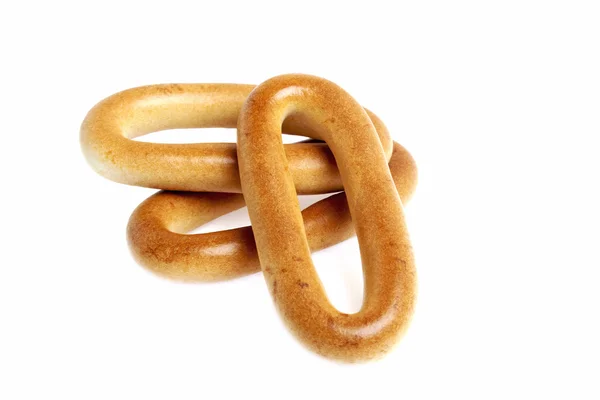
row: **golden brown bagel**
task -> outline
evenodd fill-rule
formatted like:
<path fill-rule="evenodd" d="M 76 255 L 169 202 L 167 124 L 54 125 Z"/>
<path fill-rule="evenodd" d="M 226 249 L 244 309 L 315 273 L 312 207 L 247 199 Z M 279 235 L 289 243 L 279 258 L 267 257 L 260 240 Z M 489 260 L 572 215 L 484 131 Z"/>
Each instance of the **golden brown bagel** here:
<path fill-rule="evenodd" d="M 376 130 L 364 109 L 340 87 L 323 79 L 306 75 L 284 75 L 267 80 L 252 91 L 241 110 L 238 122 L 238 159 L 242 190 L 246 201 L 262 269 L 277 308 L 290 329 L 303 343 L 324 356 L 347 361 L 365 360 L 379 356 L 389 350 L 407 326 L 413 311 L 416 281 L 412 250 L 404 218 L 402 204 L 393 180 Z M 289 119 L 300 122 L 312 132 L 308 136 L 325 141 L 329 146 L 337 163 L 360 246 L 364 272 L 365 292 L 363 306 L 358 313 L 350 315 L 338 311 L 330 303 L 312 263 L 310 250 L 293 180 L 282 142 L 282 124 Z"/>
<path fill-rule="evenodd" d="M 235 128 L 241 107 L 254 86 L 235 84 L 162 84 L 129 89 L 106 98 L 90 110 L 81 127 L 80 140 L 84 155 L 94 170 L 104 177 L 120 183 L 169 190 L 241 193 L 235 143 L 162 144 L 136 141 L 130 139 L 152 132 L 166 129 L 215 127 Z M 285 146 L 292 176 L 299 194 L 317 194 L 342 190 L 342 182 L 328 147 L 322 143 L 297 143 Z M 380 135 L 380 140 L 389 161 L 392 150 L 392 141 L 386 128 L 375 115 L 367 111 Z M 290 117 L 283 126 L 284 131 L 293 135 L 311 136 L 311 129 Z"/>
<path fill-rule="evenodd" d="M 230 279 L 261 271 L 251 226 L 212 233 L 187 235 L 186 233 L 213 219 L 244 206 L 242 194 L 177 192 L 161 191 L 150 197 L 137 207 L 130 218 L 127 230 L 127 236 L 130 248 L 136 260 L 150 270 L 162 276 L 185 281 L 212 281 Z M 311 251 L 316 251 L 333 245 L 355 235 L 345 193 L 338 193 L 316 203 L 302 211 L 306 234 Z M 405 205 L 410 199 L 417 184 L 417 171 L 415 163 L 409 152 L 398 143 L 394 143 L 393 152 L 389 165 L 398 192 Z"/>

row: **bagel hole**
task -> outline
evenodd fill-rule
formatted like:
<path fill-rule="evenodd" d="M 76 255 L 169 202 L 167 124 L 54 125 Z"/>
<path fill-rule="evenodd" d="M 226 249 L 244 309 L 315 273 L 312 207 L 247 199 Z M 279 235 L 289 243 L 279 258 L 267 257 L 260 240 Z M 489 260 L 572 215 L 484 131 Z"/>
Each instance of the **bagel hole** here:
<path fill-rule="evenodd" d="M 327 296 L 331 304 L 339 311 L 343 313 L 352 314 L 359 312 L 362 306 L 364 293 L 364 281 L 359 248 L 357 238 L 353 237 L 345 241 L 317 252 L 313 253 L 313 263 L 324 287 Z"/>
<path fill-rule="evenodd" d="M 196 143 L 235 143 L 237 140 L 237 130 L 234 128 L 190 128 L 188 129 L 177 129 L 163 130 L 150 133 L 132 138 L 132 140 L 151 143 L 177 144 Z M 308 137 L 284 134 L 282 139 L 284 144 L 294 143 L 309 139 Z"/>
<path fill-rule="evenodd" d="M 332 305 L 341 312 L 351 314 L 359 312 L 363 302 L 364 288 L 363 276 L 360 253 L 357 239 L 354 237 L 328 248 L 312 253 L 312 259 L 317 273 L 325 289 L 328 298 Z M 213 220 L 189 232 L 189 234 L 200 234 L 232 229 L 247 226 L 251 224 L 246 206 Z M 298 196 L 300 208 L 304 209 L 332 194 L 308 195 Z"/>
<path fill-rule="evenodd" d="M 328 248 L 312 253 L 313 265 L 324 287 L 327 296 L 332 305 L 341 312 L 349 314 L 357 313 L 362 307 L 364 292 L 364 283 L 360 252 L 357 239 L 353 237 Z M 334 194 L 318 195 L 298 196 L 301 209 L 304 209 L 317 202 Z"/>
<path fill-rule="evenodd" d="M 251 225 L 250 219 L 248 213 L 247 206 L 224 215 L 206 223 L 188 232 L 188 234 L 199 234 L 208 233 L 239 228 Z M 301 210 L 324 198 L 328 197 L 331 194 L 326 194 L 324 195 L 306 195 L 298 197 Z"/>
<path fill-rule="evenodd" d="M 242 208 L 234 211 L 212 220 L 189 232 L 189 234 L 202 234 L 234 229 L 251 225 L 248 213 L 247 207 Z"/>

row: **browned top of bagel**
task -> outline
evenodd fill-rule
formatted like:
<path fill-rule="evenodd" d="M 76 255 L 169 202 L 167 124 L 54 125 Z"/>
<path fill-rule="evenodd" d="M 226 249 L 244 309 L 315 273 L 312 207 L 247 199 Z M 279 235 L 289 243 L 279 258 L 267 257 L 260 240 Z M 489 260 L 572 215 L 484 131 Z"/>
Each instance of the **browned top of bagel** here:
<path fill-rule="evenodd" d="M 90 110 L 82 125 L 80 139 L 83 152 L 91 167 L 106 178 L 125 184 L 179 191 L 209 191 L 237 193 L 241 191 L 237 161 L 236 144 L 230 143 L 164 144 L 133 141 L 134 138 L 154 131 L 182 128 L 205 128 L 210 127 L 235 128 L 242 105 L 254 87 L 253 85 L 227 84 L 164 84 L 129 89 L 106 98 Z M 290 168 L 298 193 L 303 194 L 312 194 L 338 191 L 343 189 L 340 177 L 328 147 L 322 143 L 296 143 L 285 146 Z M 384 124 L 371 112 L 367 111 L 378 130 L 381 142 L 388 159 L 392 151 L 392 140 Z M 284 123 L 284 132 L 295 135 L 311 136 L 311 127 L 304 125 L 301 121 L 291 118 Z"/>

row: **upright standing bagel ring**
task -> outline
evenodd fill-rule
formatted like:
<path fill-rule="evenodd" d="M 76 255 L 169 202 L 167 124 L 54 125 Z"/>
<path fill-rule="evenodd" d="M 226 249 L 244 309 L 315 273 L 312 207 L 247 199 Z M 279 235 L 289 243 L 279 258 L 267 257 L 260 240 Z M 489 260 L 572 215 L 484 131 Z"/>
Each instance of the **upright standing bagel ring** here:
<path fill-rule="evenodd" d="M 325 356 L 351 361 L 373 358 L 389 350 L 407 325 L 413 311 L 416 281 L 412 250 L 404 220 L 402 203 L 396 189 L 376 130 L 364 109 L 348 94 L 336 85 L 323 79 L 305 75 L 283 75 L 266 81 L 257 87 L 244 103 L 238 123 L 238 155 L 241 184 L 252 224 L 261 266 L 275 303 L 288 327 L 306 345 Z M 311 137 L 325 141 L 329 145 L 338 165 L 361 250 L 365 284 L 365 297 L 361 311 L 352 315 L 339 312 L 329 302 L 313 265 L 295 188 L 282 142 L 282 123 L 290 118 L 300 121 L 312 131 Z"/>

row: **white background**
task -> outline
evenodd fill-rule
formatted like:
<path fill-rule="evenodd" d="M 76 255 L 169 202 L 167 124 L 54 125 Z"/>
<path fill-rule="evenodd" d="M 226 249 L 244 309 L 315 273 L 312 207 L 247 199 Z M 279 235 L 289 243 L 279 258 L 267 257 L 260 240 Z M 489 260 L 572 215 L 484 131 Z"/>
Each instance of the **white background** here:
<path fill-rule="evenodd" d="M 0 399 L 375 398 L 379 399 L 472 398 L 600 398 L 600 156 L 600 13 L 598 1 L 559 1 L 269 2 L 192 1 L 188 2 L 3 2 L 0 7 L 2 140 L 1 144 Z M 355 365 L 337 364 L 309 353 L 288 334 L 275 311 L 261 274 L 221 284 L 178 284 L 152 275 L 134 262 L 125 243 L 125 227 L 131 211 L 153 190 L 119 185 L 97 175 L 87 166 L 79 147 L 79 126 L 89 108 L 109 94 L 138 85 L 171 82 L 218 82 L 259 83 L 272 76 L 292 72 L 315 74 L 335 81 L 382 118 L 394 136 L 414 154 L 421 174 L 416 196 L 406 210 L 417 259 L 420 292 L 414 321 L 397 348 L 380 362 Z M 356 239 L 314 255 L 315 264 L 334 305 L 343 310 L 357 311 L 362 299 L 360 259 Z M 170 142 L 233 141 L 235 131 L 194 130 L 153 133 L 143 140 Z M 247 224 L 245 210 L 203 227 L 203 232 Z"/>

